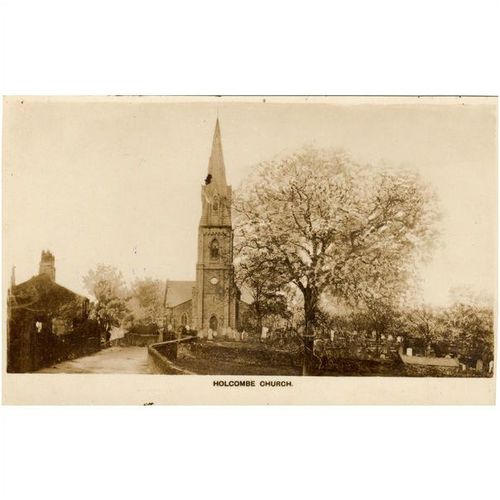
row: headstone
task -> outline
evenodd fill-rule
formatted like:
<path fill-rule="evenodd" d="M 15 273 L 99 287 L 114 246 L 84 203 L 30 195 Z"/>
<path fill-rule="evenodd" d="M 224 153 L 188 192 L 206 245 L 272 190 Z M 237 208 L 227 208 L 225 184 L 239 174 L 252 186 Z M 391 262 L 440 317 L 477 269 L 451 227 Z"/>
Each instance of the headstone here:
<path fill-rule="evenodd" d="M 267 338 L 269 329 L 266 327 L 262 327 L 261 336 L 261 340 L 265 340 Z"/>
<path fill-rule="evenodd" d="M 413 351 L 411 347 L 408 347 L 406 350 L 406 355 L 411 357 L 413 355 Z"/>
<path fill-rule="evenodd" d="M 335 339 L 335 331 L 332 329 L 330 332 L 330 340 L 333 342 Z"/>
<path fill-rule="evenodd" d="M 494 363 L 493 359 L 492 361 L 491 359 L 489 363 L 489 367 L 488 369 L 489 373 L 493 373 Z"/>
<path fill-rule="evenodd" d="M 212 339 L 213 341 L 213 332 L 211 328 L 208 328 L 207 335 L 207 340 L 211 341 Z"/>
<path fill-rule="evenodd" d="M 483 371 L 483 363 L 482 359 L 478 359 L 476 362 L 476 370 L 479 371 Z"/>
<path fill-rule="evenodd" d="M 241 340 L 241 334 L 239 330 L 237 330 L 235 331 L 234 340 L 238 342 Z"/>

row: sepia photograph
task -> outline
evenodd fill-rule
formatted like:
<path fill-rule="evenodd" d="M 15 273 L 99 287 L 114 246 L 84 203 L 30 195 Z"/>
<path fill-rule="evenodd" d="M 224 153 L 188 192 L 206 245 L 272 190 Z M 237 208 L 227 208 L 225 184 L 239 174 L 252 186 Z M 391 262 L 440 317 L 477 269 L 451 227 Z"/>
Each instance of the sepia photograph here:
<path fill-rule="evenodd" d="M 0 3 L 0 124 L 2 140 L 2 218 L 0 466 L 0 497 L 7 499 L 148 499 L 259 500 L 264 497 L 292 500 L 345 499 L 419 500 L 436 497 L 457 500 L 498 497 L 499 411 L 497 407 L 499 222 L 498 130 L 500 3 L 491 0 L 403 3 L 396 0 L 287 2 L 119 1 L 14 0 Z"/>
<path fill-rule="evenodd" d="M 497 99 L 488 97 L 73 97 L 13 97 L 4 98 L 4 324 L 4 390 L 13 401 L 30 399 L 28 387 L 50 389 L 79 375 L 140 375 L 175 392 L 182 391 L 178 375 L 203 384 L 207 392 L 235 387 L 295 391 L 303 379 L 316 388 L 320 404 L 324 388 L 367 382 L 417 383 L 420 391 L 433 384 L 450 380 L 467 401 L 468 383 L 483 384 L 484 401 L 494 402 L 497 218 Z M 118 390 L 125 394 L 128 386 L 113 377 Z M 98 378 L 82 378 L 80 384 L 98 384 Z M 33 374 L 35 378 L 19 379 L 20 374 Z"/>

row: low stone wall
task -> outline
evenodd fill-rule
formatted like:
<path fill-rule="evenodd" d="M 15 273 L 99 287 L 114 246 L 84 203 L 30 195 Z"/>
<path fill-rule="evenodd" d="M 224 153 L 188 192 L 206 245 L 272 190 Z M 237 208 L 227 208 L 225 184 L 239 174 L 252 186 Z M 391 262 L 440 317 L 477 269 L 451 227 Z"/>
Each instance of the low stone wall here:
<path fill-rule="evenodd" d="M 120 339 L 120 345 L 128 346 L 132 346 L 145 347 L 159 342 L 159 335 L 142 334 L 127 332 L 124 337 Z"/>
<path fill-rule="evenodd" d="M 175 364 L 175 360 L 177 359 L 178 345 L 185 342 L 190 342 L 196 338 L 194 337 L 186 337 L 184 338 L 178 339 L 152 344 L 148 346 L 148 358 L 149 364 L 153 372 L 157 374 L 187 375 L 194 373 L 181 368 Z"/>

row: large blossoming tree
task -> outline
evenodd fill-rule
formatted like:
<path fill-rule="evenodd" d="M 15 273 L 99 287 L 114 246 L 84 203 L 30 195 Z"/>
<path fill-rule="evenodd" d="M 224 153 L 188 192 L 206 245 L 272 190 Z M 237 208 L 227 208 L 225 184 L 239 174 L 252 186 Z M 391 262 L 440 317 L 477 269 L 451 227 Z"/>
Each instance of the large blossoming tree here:
<path fill-rule="evenodd" d="M 434 194 L 415 172 L 357 164 L 348 155 L 339 152 L 307 149 L 297 153 L 258 165 L 239 191 L 234 206 L 236 216 L 235 239 L 238 265 L 248 268 L 257 267 L 275 287 L 294 285 L 303 297 L 306 346 L 306 363 L 310 351 L 321 297 L 325 294 L 341 298 L 351 304 L 374 309 L 379 304 L 391 308 L 404 294 L 415 274 L 416 264 L 429 253 L 437 234 L 438 211 Z"/>

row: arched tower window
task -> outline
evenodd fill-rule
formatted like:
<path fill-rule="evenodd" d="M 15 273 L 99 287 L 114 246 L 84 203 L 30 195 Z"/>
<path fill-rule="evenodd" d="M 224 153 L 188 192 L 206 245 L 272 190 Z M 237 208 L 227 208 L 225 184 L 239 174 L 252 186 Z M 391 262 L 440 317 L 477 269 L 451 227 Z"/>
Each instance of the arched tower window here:
<path fill-rule="evenodd" d="M 187 316 L 185 312 L 183 315 L 182 313 L 181 320 L 181 324 L 182 326 L 186 326 L 187 324 Z"/>
<path fill-rule="evenodd" d="M 216 211 L 218 210 L 219 206 L 219 199 L 217 195 L 216 194 L 213 200 L 213 210 Z"/>
<path fill-rule="evenodd" d="M 210 245 L 210 257 L 213 259 L 218 259 L 220 255 L 219 244 L 217 240 L 218 239 L 213 239 Z"/>

